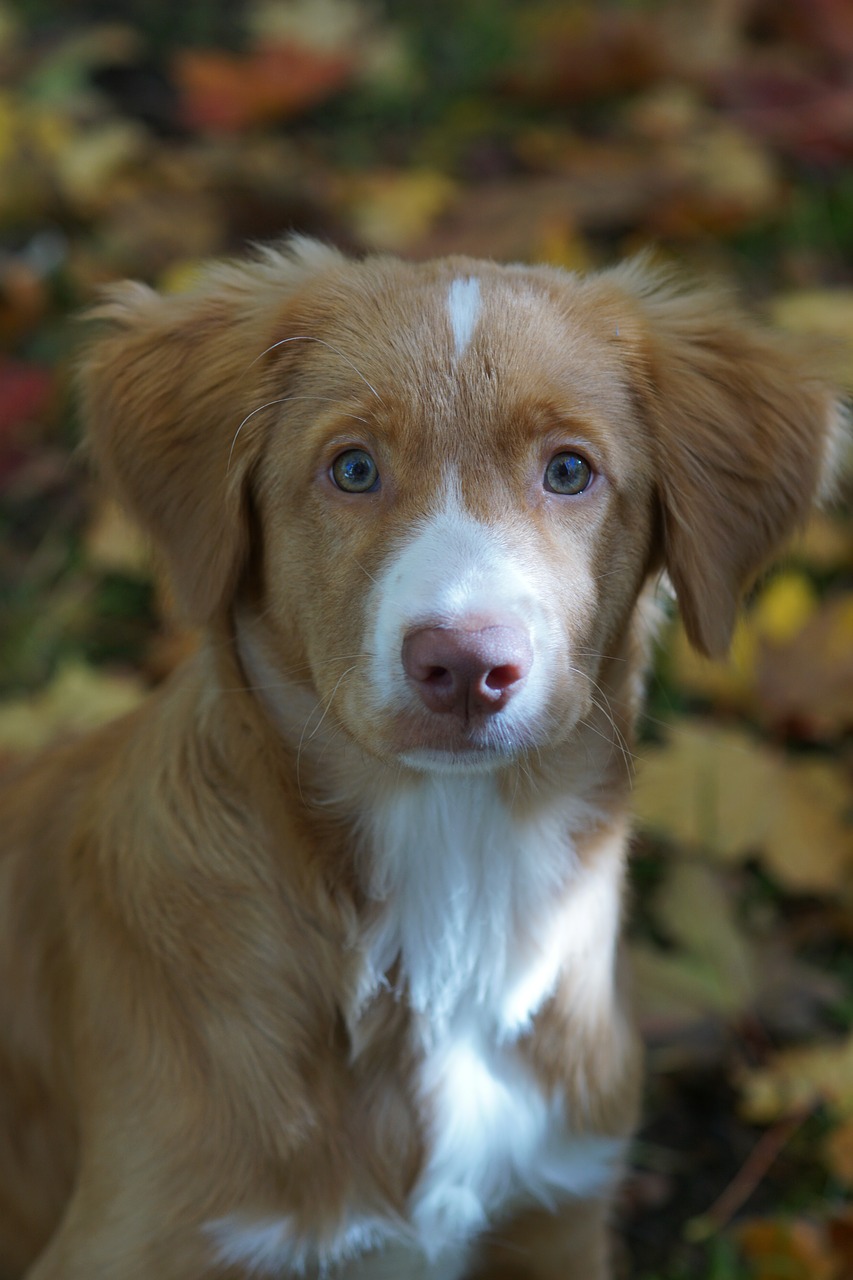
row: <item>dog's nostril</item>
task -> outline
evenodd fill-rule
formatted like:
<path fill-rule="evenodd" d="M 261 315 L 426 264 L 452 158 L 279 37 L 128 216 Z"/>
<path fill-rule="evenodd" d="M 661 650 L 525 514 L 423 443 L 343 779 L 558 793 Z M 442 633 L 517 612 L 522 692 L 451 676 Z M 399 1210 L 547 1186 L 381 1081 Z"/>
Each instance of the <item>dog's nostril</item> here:
<path fill-rule="evenodd" d="M 519 666 L 514 664 L 505 664 L 494 668 L 485 676 L 485 686 L 496 692 L 502 692 L 520 681 L 525 674 Z"/>
<path fill-rule="evenodd" d="M 428 708 L 436 712 L 452 712 L 462 716 L 491 714 L 501 709 L 523 684 L 533 661 L 532 643 L 528 632 L 518 625 L 494 624 L 477 628 L 430 626 L 413 629 L 405 635 L 402 647 L 403 668 Z"/>

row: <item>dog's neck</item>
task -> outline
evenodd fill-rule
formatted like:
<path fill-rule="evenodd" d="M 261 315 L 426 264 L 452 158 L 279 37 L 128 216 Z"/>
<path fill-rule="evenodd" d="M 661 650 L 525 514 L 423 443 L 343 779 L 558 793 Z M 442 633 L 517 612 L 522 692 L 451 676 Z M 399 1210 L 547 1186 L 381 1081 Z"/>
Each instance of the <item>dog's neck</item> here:
<path fill-rule="evenodd" d="M 413 1009 L 433 1027 L 444 1025 L 469 1006 L 488 1011 L 496 1035 L 513 1037 L 524 1029 L 552 987 L 568 946 L 609 961 L 608 939 L 615 937 L 619 908 L 619 869 L 585 866 L 590 834 L 602 828 L 597 760 L 602 752 L 578 743 L 556 761 L 537 761 L 537 778 L 531 779 L 527 763 L 487 774 L 416 774 L 369 758 L 332 725 L 314 726 L 315 695 L 284 680 L 267 651 L 262 624 L 245 606 L 234 614 L 236 649 L 250 691 L 290 753 L 301 796 L 320 824 L 329 820 L 356 837 L 354 868 L 365 904 L 362 937 L 365 965 L 360 1003 L 398 971 Z"/>

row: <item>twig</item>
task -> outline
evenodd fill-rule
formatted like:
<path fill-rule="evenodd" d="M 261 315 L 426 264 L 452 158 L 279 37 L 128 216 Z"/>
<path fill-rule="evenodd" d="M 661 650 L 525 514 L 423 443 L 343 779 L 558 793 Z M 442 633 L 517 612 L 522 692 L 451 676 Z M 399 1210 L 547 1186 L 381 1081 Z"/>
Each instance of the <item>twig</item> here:
<path fill-rule="evenodd" d="M 708 1238 L 726 1226 L 759 1185 L 776 1159 L 795 1133 L 812 1113 L 812 1109 L 807 1109 L 777 1123 L 763 1134 L 757 1142 L 741 1168 L 706 1213 L 691 1220 L 687 1225 L 685 1234 L 690 1241 L 697 1243 Z"/>

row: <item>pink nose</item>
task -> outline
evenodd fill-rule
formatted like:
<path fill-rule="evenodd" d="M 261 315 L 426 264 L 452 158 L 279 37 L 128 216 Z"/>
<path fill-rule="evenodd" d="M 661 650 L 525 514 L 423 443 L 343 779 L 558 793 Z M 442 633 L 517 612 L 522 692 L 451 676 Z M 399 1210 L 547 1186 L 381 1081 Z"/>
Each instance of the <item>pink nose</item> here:
<path fill-rule="evenodd" d="M 532 666 L 533 652 L 529 636 L 523 628 L 511 625 L 493 625 L 474 630 L 452 627 L 430 626 L 414 629 L 406 634 L 402 648 L 403 667 L 428 709 L 435 712 L 451 712 L 465 719 L 477 714 L 490 714 L 500 710 L 521 687 Z"/>

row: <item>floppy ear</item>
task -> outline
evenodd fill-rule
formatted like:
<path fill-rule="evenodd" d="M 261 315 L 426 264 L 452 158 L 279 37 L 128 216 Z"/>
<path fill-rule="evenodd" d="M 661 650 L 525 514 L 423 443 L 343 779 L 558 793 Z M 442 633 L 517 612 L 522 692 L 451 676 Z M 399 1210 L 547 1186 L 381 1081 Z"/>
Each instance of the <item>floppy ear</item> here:
<path fill-rule="evenodd" d="M 108 322 L 109 330 L 93 342 L 81 372 L 83 409 L 93 452 L 109 483 L 167 557 L 179 603 L 192 621 L 203 623 L 229 602 L 248 552 L 247 482 L 264 440 L 261 421 L 242 424 L 255 410 L 283 394 L 280 362 L 259 359 L 282 336 L 289 298 L 309 275 L 342 261 L 335 252 L 309 242 L 296 242 L 287 255 L 270 249 L 256 262 L 213 268 L 192 293 L 163 298 L 143 285 L 129 283 L 113 288 L 91 318 Z"/>
<path fill-rule="evenodd" d="M 809 362 L 779 336 L 764 332 L 718 294 L 710 291 L 682 294 L 639 270 L 622 277 L 641 302 L 637 348 L 639 355 L 638 389 L 655 441 L 657 478 L 663 518 L 664 560 L 674 586 L 688 638 L 708 656 L 722 656 L 728 648 L 741 597 L 768 560 L 805 519 L 834 466 L 841 439 L 841 410 L 823 378 L 816 351 Z"/>

